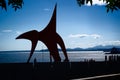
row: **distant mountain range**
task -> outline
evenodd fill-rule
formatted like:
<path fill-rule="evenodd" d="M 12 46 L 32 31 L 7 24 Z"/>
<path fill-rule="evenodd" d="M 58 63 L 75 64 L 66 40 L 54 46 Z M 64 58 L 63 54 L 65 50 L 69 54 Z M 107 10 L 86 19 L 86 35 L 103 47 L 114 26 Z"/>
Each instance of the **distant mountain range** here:
<path fill-rule="evenodd" d="M 107 46 L 98 45 L 98 46 L 93 47 L 84 49 L 82 48 L 76 47 L 78 48 L 67 48 L 67 51 L 111 51 L 112 48 L 115 47 L 119 49 L 120 51 L 120 46 L 107 45 Z M 44 50 L 39 50 L 42 51 L 48 51 L 48 49 L 42 49 Z M 60 48 L 59 51 L 62 51 Z"/>
<path fill-rule="evenodd" d="M 110 50 L 114 47 L 118 49 L 120 52 L 120 46 L 106 45 L 108 46 L 97 45 L 99 46 L 96 46 L 89 48 L 84 49 L 79 47 L 73 48 L 67 48 L 67 51 L 106 51 L 104 52 L 112 51 Z M 35 50 L 35 52 L 48 52 L 50 50 L 46 49 L 41 49 L 43 50 Z M 30 52 L 30 50 L 18 50 L 19 53 L 19 51 L 22 52 L 20 51 L 25 52 Z M 59 49 L 57 50 L 61 51 L 63 50 Z M 0 52 L 2 52 L 1 50 Z M 8 52 L 10 52 L 9 50 Z M 13 52 L 12 50 L 11 52 Z M 16 50 L 15 52 L 17 52 Z"/>
<path fill-rule="evenodd" d="M 107 45 L 105 46 L 100 45 L 90 48 L 85 49 L 87 50 L 91 50 L 95 51 L 93 50 L 105 51 L 112 51 L 110 50 L 114 47 L 119 49 L 120 51 L 120 46 Z"/>

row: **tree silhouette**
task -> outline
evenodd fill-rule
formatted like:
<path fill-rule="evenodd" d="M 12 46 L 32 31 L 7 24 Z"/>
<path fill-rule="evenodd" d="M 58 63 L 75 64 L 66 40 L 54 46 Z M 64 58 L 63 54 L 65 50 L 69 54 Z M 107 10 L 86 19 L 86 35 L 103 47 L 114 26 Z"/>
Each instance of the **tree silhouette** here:
<path fill-rule="evenodd" d="M 0 6 L 1 6 L 3 10 L 4 8 L 7 12 L 7 7 L 10 6 L 11 4 L 12 8 L 14 8 L 15 12 L 17 9 L 21 9 L 23 4 L 23 0 L 8 0 L 8 4 L 6 0 L 0 0 Z M 9 6 L 7 6 L 7 5 L 8 5 Z"/>
<path fill-rule="evenodd" d="M 106 6 L 107 12 L 112 11 L 112 13 L 115 9 L 116 10 L 120 9 L 120 0 L 100 0 L 98 1 L 102 1 L 106 3 L 105 8 Z M 88 4 L 89 1 L 92 6 L 93 0 L 77 0 L 77 2 L 79 5 L 80 6 L 87 4 Z"/>
<path fill-rule="evenodd" d="M 7 10 L 7 6 L 8 7 L 10 4 L 15 11 L 18 9 L 21 9 L 23 4 L 23 0 L 8 0 L 8 3 L 7 2 L 6 0 L 0 0 L 0 5 L 3 9 Z M 107 12 L 112 11 L 112 13 L 115 9 L 116 10 L 120 9 L 120 0 L 99 0 L 97 1 L 102 1 L 106 3 L 106 7 L 105 5 Z M 81 6 L 87 4 L 88 4 L 89 1 L 92 7 L 93 0 L 76 0 L 80 7 Z M 8 4 L 8 6 L 6 5 Z"/>

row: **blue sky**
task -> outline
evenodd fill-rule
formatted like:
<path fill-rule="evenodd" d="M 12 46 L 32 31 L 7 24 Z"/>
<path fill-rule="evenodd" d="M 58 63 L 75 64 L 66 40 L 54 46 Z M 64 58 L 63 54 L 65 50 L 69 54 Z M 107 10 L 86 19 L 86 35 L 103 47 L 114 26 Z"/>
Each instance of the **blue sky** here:
<path fill-rule="evenodd" d="M 9 5 L 7 12 L 4 9 L 3 11 L 0 7 L 0 50 L 30 50 L 31 46 L 31 45 L 30 41 L 26 40 L 15 40 L 16 37 L 22 33 L 25 32 L 32 30 L 36 30 L 40 31 L 44 29 L 48 23 L 52 15 L 55 4 L 57 3 L 57 32 L 60 34 L 64 41 L 67 48 L 72 48 L 76 47 L 85 48 L 91 47 L 99 45 L 120 45 L 120 36 L 119 38 L 120 30 L 120 10 L 118 11 L 114 11 L 113 13 L 109 12 L 109 13 L 106 12 L 106 8 L 102 4 L 91 6 L 87 5 L 85 6 L 79 7 L 76 1 L 77 0 L 28 0 L 24 0 L 24 4 L 22 9 L 16 11 L 16 13 Z M 39 42 L 37 46 L 36 50 L 39 50 L 47 47 L 41 42 Z M 94 3 L 97 4 L 98 4 L 98 2 Z"/>

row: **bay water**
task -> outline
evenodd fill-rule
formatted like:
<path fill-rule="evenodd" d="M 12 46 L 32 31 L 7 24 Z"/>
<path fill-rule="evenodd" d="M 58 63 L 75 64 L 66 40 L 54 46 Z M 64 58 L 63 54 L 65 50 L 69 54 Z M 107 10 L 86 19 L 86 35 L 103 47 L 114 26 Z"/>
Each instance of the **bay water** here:
<path fill-rule="evenodd" d="M 105 60 L 105 56 L 106 56 L 105 52 L 101 51 L 67 51 L 70 62 L 82 62 L 86 60 L 92 60 L 90 59 L 97 61 L 103 61 Z M 0 63 L 20 63 L 27 62 L 27 60 L 29 56 L 30 52 L 28 51 L 0 51 Z M 30 61 L 31 62 L 33 62 L 35 58 L 37 61 L 38 62 L 50 62 L 50 56 L 49 52 L 45 52 L 35 51 Z M 59 52 L 60 56 L 62 60 L 62 62 L 65 58 L 62 52 Z"/>

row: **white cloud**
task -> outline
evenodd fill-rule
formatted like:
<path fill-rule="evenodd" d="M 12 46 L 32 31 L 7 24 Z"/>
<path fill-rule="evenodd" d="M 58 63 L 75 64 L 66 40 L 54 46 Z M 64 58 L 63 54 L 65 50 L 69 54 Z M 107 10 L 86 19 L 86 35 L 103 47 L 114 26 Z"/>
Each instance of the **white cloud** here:
<path fill-rule="evenodd" d="M 17 31 L 15 32 L 19 35 L 23 33 L 21 31 Z"/>
<path fill-rule="evenodd" d="M 72 34 L 68 36 L 71 38 L 82 38 L 87 37 L 91 37 L 95 39 L 97 39 L 101 37 L 100 35 L 96 34 L 90 34 L 92 35 L 88 34 L 73 34 L 75 35 Z"/>
<path fill-rule="evenodd" d="M 105 5 L 106 4 L 104 0 L 104 3 L 103 0 L 93 0 L 92 6 L 93 5 L 100 5 L 98 6 Z M 86 3 L 87 6 L 91 6 L 90 1 L 87 5 Z"/>
<path fill-rule="evenodd" d="M 45 8 L 42 10 L 46 11 L 50 11 L 50 9 L 49 8 Z"/>
<path fill-rule="evenodd" d="M 72 44 L 72 46 L 77 47 L 84 48 L 88 48 L 102 45 L 103 46 L 120 46 L 120 40 L 117 40 L 113 41 L 99 41 L 101 42 L 97 41 L 99 42 L 93 41 L 93 43 L 89 42 L 90 41 L 84 42 L 85 41 L 81 42 L 76 42 L 78 41 L 71 42 Z"/>
<path fill-rule="evenodd" d="M 97 34 L 94 34 L 90 35 L 90 36 L 96 39 L 100 38 L 101 36 Z"/>
<path fill-rule="evenodd" d="M 114 41 L 105 41 L 100 44 L 104 46 L 109 45 L 117 45 L 115 46 L 120 45 L 120 40 L 116 40 Z"/>
<path fill-rule="evenodd" d="M 69 36 L 69 37 L 74 38 L 81 38 L 89 36 L 86 34 L 73 34 L 75 35 L 72 34 L 70 35 Z"/>
<path fill-rule="evenodd" d="M 11 30 L 4 30 L 1 32 L 5 32 L 8 33 L 13 31 Z"/>

